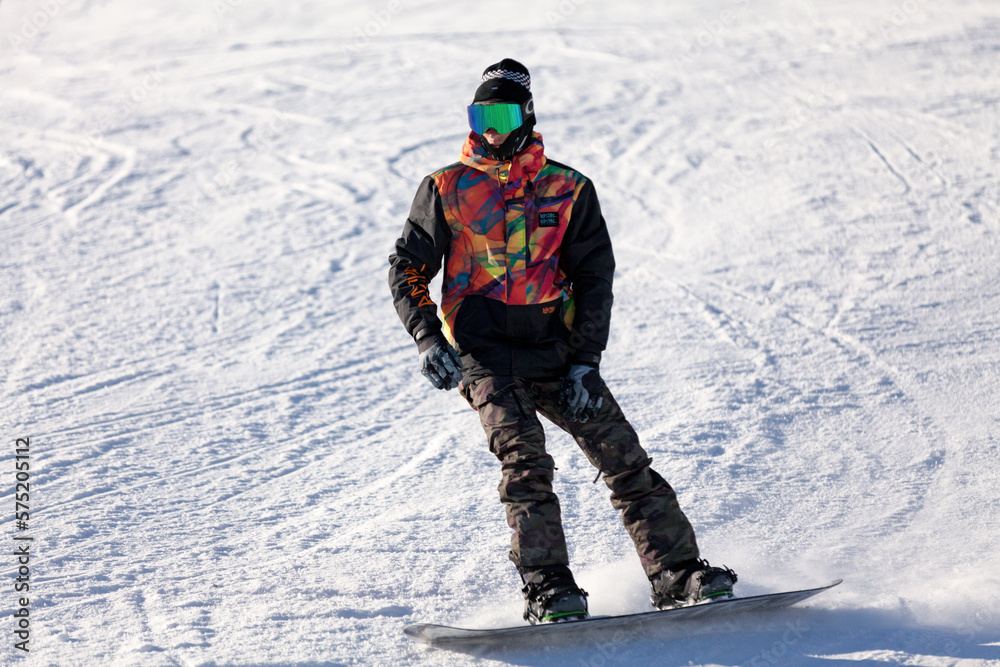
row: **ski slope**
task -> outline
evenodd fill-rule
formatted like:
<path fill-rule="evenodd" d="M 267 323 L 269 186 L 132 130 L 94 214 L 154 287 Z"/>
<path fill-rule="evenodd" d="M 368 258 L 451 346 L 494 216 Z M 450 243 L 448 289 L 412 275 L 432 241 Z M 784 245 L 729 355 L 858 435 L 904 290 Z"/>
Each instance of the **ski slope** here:
<path fill-rule="evenodd" d="M 0 4 L 0 421 L 4 554 L 0 559 L 0 664 L 21 665 L 834 665 L 1000 665 L 1000 36 L 1000 6 L 988 0 L 592 2 L 453 3 L 440 0 L 156 2 L 3 0 Z M 415 347 L 396 318 L 386 282 L 387 258 L 422 176 L 456 160 L 467 128 L 464 112 L 483 68 L 507 56 L 527 64 L 547 154 L 586 173 L 596 184 L 619 260 L 612 334 L 601 371 L 697 529 L 704 556 L 738 570 L 744 596 L 844 579 L 845 584 L 795 610 L 719 625 L 564 645 L 457 654 L 411 644 L 400 630 L 416 620 L 488 628 L 519 622 L 522 603 L 496 487 L 500 476 L 475 414 L 455 392 L 436 392 L 419 374 Z M 548 429 L 573 566 L 596 614 L 647 611 L 647 583 L 605 489 L 571 439 Z M 30 654 L 14 649 L 17 562 L 12 537 L 31 536 Z M 30 438 L 30 524 L 18 532 L 13 516 L 15 439 Z"/>

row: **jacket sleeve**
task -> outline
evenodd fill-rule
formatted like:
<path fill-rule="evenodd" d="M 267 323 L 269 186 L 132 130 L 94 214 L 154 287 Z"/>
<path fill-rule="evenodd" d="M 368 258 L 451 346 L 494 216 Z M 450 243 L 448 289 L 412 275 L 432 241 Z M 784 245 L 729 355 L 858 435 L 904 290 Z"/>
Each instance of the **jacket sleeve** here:
<path fill-rule="evenodd" d="M 437 313 L 437 306 L 430 296 L 429 283 L 439 271 L 451 237 L 451 231 L 445 219 L 439 192 L 433 179 L 428 176 L 421 183 L 413 202 L 401 236 L 396 242 L 394 253 L 389 256 L 389 285 L 397 313 L 410 335 L 417 339 L 440 331 L 442 326 Z"/>
<path fill-rule="evenodd" d="M 612 286 L 615 264 L 611 242 L 606 223 L 602 215 L 594 186 L 589 179 L 582 184 L 574 202 L 569 224 L 561 251 L 561 267 L 571 282 L 575 304 L 575 313 L 570 340 L 570 363 L 582 363 L 598 366 L 608 340 L 613 299 Z"/>

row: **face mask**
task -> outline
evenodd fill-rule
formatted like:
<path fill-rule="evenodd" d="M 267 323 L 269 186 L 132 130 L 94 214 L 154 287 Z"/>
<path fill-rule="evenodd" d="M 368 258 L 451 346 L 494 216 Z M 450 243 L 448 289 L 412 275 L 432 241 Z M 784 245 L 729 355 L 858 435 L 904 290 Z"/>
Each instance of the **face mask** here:
<path fill-rule="evenodd" d="M 496 160 L 504 161 L 512 159 L 515 155 L 525 149 L 531 138 L 534 125 L 534 117 L 531 117 L 518 128 L 511 132 L 505 141 L 500 145 L 495 147 L 484 140 L 482 144 L 483 149 L 488 156 Z"/>

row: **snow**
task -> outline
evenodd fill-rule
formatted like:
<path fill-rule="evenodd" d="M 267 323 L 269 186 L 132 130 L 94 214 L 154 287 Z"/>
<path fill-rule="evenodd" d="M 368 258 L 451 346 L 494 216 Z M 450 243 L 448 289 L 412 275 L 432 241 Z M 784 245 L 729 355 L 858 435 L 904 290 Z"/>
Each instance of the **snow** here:
<path fill-rule="evenodd" d="M 740 0 L 460 4 L 431 0 L 169 2 L 7 0 L 0 5 L 0 437 L 6 443 L 2 507 L 13 509 L 14 439 L 31 437 L 31 508 L 30 655 L 14 649 L 14 619 L 4 621 L 0 663 L 43 665 L 211 665 L 1000 664 L 1000 467 L 998 377 L 1000 366 L 1000 12 L 995 2 Z M 419 376 L 415 349 L 390 306 L 386 261 L 422 175 L 456 160 L 466 128 L 463 112 L 483 67 L 509 55 L 529 66 L 546 152 L 593 178 L 617 249 L 616 309 L 602 373 L 694 523 L 705 557 L 738 570 L 742 595 L 816 585 L 841 576 L 845 584 L 792 610 L 716 626 L 558 646 L 455 653 L 412 645 L 400 632 L 411 621 L 494 627 L 519 621 L 521 602 L 495 486 L 500 476 L 474 413 L 456 393 L 437 392 Z M 645 578 L 603 487 L 571 440 L 549 428 L 573 566 L 598 615 L 648 610 Z M 17 606 L 15 557 L 0 557 L 4 616 Z"/>

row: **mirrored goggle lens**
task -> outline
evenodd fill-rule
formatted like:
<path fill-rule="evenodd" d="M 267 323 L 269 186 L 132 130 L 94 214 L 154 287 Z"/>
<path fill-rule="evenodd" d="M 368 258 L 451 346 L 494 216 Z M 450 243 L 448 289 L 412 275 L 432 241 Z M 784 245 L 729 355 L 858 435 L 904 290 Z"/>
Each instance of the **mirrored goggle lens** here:
<path fill-rule="evenodd" d="M 468 107 L 469 124 L 472 130 L 478 134 L 483 134 L 487 129 L 492 128 L 499 134 L 504 134 L 513 130 L 520 126 L 523 121 L 522 113 L 520 105 L 511 103 L 489 104 L 491 105 L 473 104 Z"/>

